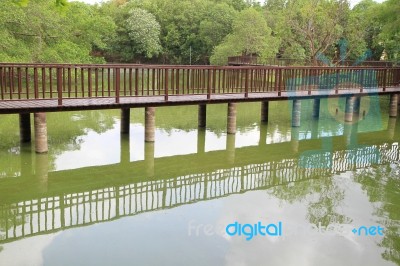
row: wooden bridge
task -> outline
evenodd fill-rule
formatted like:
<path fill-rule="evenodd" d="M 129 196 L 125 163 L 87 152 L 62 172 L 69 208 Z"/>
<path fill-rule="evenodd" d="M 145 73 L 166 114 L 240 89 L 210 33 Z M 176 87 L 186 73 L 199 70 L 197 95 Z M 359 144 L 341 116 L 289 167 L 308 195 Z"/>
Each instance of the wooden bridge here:
<path fill-rule="evenodd" d="M 0 65 L 0 114 L 15 113 L 20 114 L 20 138 L 23 143 L 31 140 L 30 112 L 35 114 L 35 135 L 36 153 L 48 152 L 47 141 L 47 129 L 45 112 L 116 108 L 121 108 L 121 133 L 129 133 L 130 108 L 145 107 L 145 140 L 151 142 L 155 140 L 155 106 L 162 106 L 199 104 L 199 127 L 206 127 L 206 105 L 212 103 L 228 103 L 227 134 L 236 133 L 236 102 L 262 101 L 261 120 L 268 121 L 268 102 L 276 100 L 293 100 L 292 127 L 300 127 L 300 115 L 301 99 L 315 98 L 313 116 L 318 118 L 321 98 L 330 97 L 346 97 L 345 121 L 352 122 L 354 113 L 359 113 L 360 97 L 372 94 L 390 94 L 390 116 L 397 116 L 398 106 L 398 93 L 400 93 L 400 67 L 282 67 L 260 66 L 229 66 L 221 67 L 213 66 L 123 65 L 41 64 L 4 64 Z"/>
<path fill-rule="evenodd" d="M 387 93 L 400 92 L 400 67 L 292 67 L 240 66 L 234 67 L 198 66 L 119 65 L 12 64 L 0 64 L 0 113 L 14 113 L 77 110 L 111 108 L 120 108 L 188 104 L 200 104 L 242 101 L 283 100 L 296 98 L 327 97 L 374 93 L 382 94 Z"/>
<path fill-rule="evenodd" d="M 333 150 L 321 150 L 321 140 L 300 140 L 299 153 L 288 153 L 291 143 L 270 144 L 257 147 L 247 147 L 230 150 L 184 155 L 179 155 L 179 163 L 190 162 L 193 167 L 186 169 L 179 167 L 171 167 L 171 157 L 152 158 L 153 164 L 145 161 L 123 162 L 113 165 L 89 167 L 77 170 L 67 170 L 52 172 L 43 169 L 34 171 L 33 177 L 29 175 L 18 178 L 6 178 L 0 181 L 0 197 L 2 204 L 0 208 L 0 244 L 25 237 L 56 232 L 62 230 L 116 219 L 145 212 L 171 208 L 200 201 L 209 200 L 254 190 L 265 189 L 313 179 L 317 179 L 378 164 L 386 164 L 400 159 L 399 143 L 395 141 L 387 142 L 387 136 L 392 134 L 389 129 L 382 132 L 378 138 L 376 134 L 366 133 L 358 133 L 358 145 L 347 146 L 344 136 L 334 137 L 332 141 L 337 149 Z M 25 186 L 19 183 L 29 182 L 30 186 L 29 191 L 19 194 L 12 191 L 11 187 Z M 110 181 L 110 176 L 119 172 L 118 179 Z M 230 160 L 233 152 L 238 161 Z M 309 147 L 316 147 L 311 153 Z M 205 159 L 211 163 L 204 165 Z M 278 152 L 270 154 L 271 149 Z M 148 176 L 149 168 L 152 173 Z"/>

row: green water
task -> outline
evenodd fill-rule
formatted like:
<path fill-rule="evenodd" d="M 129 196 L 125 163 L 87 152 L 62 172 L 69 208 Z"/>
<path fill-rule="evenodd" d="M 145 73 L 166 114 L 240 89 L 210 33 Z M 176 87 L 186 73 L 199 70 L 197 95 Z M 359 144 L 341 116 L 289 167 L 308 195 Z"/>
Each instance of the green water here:
<path fill-rule="evenodd" d="M 156 108 L 156 140 L 154 144 L 144 142 L 144 109 L 132 109 L 131 114 L 131 130 L 129 136 L 120 136 L 120 114 L 118 110 L 53 113 L 47 113 L 49 146 L 49 154 L 36 155 L 31 144 L 19 145 L 18 115 L 0 115 L 0 265 L 400 265 L 400 167 L 399 158 L 400 122 L 387 116 L 388 98 L 365 97 L 362 102 L 360 121 L 349 125 L 343 122 L 344 100 L 329 99 L 322 101 L 320 120 L 310 120 L 312 101 L 302 101 L 302 123 L 300 128 L 291 128 L 291 102 L 271 102 L 269 124 L 260 123 L 260 103 L 238 104 L 237 135 L 226 135 L 226 105 L 209 105 L 207 109 L 207 129 L 197 129 L 197 106 Z M 249 241 L 244 235 L 229 236 L 225 231 L 225 226 L 237 222 L 243 224 L 261 222 L 265 224 L 282 222 L 282 236 L 255 236 Z M 379 226 L 385 229 L 382 235 L 365 235 L 351 232 L 361 226 Z"/>

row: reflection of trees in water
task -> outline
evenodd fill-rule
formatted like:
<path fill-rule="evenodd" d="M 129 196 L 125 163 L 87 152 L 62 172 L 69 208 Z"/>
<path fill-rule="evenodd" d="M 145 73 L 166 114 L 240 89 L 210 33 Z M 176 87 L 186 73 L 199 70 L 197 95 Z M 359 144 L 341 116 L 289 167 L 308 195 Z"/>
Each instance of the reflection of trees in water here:
<path fill-rule="evenodd" d="M 343 201 L 345 192 L 343 188 L 341 188 L 337 181 L 330 176 L 320 176 L 316 175 L 313 179 L 300 182 L 294 182 L 284 186 L 275 187 L 270 190 L 270 194 L 274 195 L 275 197 L 288 202 L 288 203 L 301 202 L 308 204 L 308 209 L 307 218 L 311 224 L 327 226 L 334 223 L 350 223 L 351 219 L 343 214 L 340 213 L 340 208 Z"/>
<path fill-rule="evenodd" d="M 385 259 L 400 265 L 400 162 L 395 162 L 393 163 L 384 165 L 376 166 L 361 170 L 354 174 L 354 180 L 360 183 L 363 190 L 366 191 L 370 201 L 374 203 L 375 209 L 375 214 L 380 217 L 379 223 L 385 228 L 383 241 L 378 245 L 386 249 L 381 256 Z"/>

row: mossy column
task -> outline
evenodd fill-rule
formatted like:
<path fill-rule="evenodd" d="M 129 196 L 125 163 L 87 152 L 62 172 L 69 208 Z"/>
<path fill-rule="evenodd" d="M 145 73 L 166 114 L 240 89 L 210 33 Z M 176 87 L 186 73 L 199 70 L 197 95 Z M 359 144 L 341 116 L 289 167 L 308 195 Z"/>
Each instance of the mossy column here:
<path fill-rule="evenodd" d="M 44 153 L 48 152 L 47 131 L 46 113 L 35 113 L 34 116 L 34 121 L 35 141 L 35 149 L 36 153 Z"/>
<path fill-rule="evenodd" d="M 145 141 L 148 142 L 154 142 L 155 140 L 155 107 L 146 107 L 145 110 Z"/>

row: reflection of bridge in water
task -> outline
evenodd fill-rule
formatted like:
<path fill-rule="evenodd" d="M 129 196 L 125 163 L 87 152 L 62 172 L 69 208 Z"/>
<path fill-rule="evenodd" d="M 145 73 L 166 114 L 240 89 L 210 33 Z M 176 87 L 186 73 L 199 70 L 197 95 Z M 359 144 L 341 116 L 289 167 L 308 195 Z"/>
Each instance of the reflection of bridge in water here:
<path fill-rule="evenodd" d="M 123 162 L 113 165 L 89 167 L 80 169 L 51 172 L 36 169 L 36 174 L 32 177 L 8 178 L 0 183 L 0 201 L 4 203 L 0 208 L 0 243 L 9 242 L 24 237 L 55 232 L 60 230 L 114 220 L 124 216 L 134 215 L 139 213 L 175 207 L 200 201 L 212 199 L 253 190 L 264 189 L 296 182 L 330 176 L 346 171 L 400 160 L 399 142 L 387 142 L 393 134 L 389 128 L 380 135 L 369 133 L 352 134 L 357 143 L 349 143 L 346 136 L 332 137 L 332 149 L 321 150 L 324 139 L 306 140 L 233 149 L 227 146 L 227 150 L 159 158 L 154 158 L 154 145 L 146 148 L 152 150 L 153 157 L 146 156 L 145 160 L 134 162 Z M 14 191 L 23 184 L 34 184 L 24 194 Z"/>

